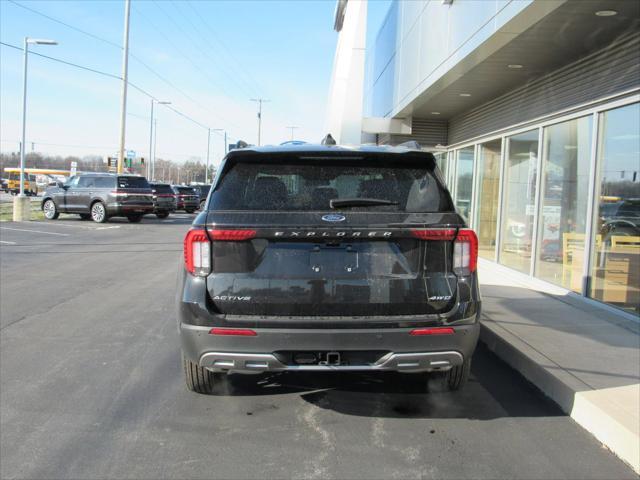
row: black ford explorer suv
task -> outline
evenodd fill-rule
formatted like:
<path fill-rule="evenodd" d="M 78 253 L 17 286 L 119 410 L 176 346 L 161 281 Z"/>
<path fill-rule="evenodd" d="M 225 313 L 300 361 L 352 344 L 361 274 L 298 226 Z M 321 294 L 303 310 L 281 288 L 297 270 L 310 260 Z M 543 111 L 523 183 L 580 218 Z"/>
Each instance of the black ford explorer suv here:
<path fill-rule="evenodd" d="M 72 213 L 79 214 L 82 219 L 91 219 L 99 223 L 104 223 L 111 217 L 127 217 L 129 221 L 135 223 L 140 221 L 144 214 L 154 213 L 154 205 L 152 199 L 152 193 L 146 178 L 140 176 L 103 173 L 83 173 L 72 177 L 64 184 L 58 184 L 47 189 L 44 194 L 41 206 L 46 219 L 51 220 L 57 219 L 60 213 Z"/>
<path fill-rule="evenodd" d="M 430 372 L 430 385 L 455 391 L 466 382 L 479 332 L 480 299 L 476 269 L 477 259 L 477 237 L 456 212 L 432 154 L 400 147 L 358 147 L 304 145 L 237 149 L 225 156 L 204 210 L 196 217 L 184 240 L 184 264 L 178 301 L 179 325 L 187 387 L 193 391 L 210 394 L 220 373 L 280 371 L 371 371 Z"/>
<path fill-rule="evenodd" d="M 177 185 L 172 186 L 177 202 L 177 210 L 183 210 L 188 213 L 192 213 L 196 210 L 200 208 L 200 199 L 199 192 L 193 187 Z"/>
<path fill-rule="evenodd" d="M 157 217 L 161 219 L 167 218 L 171 212 L 175 211 L 177 207 L 176 197 L 171 185 L 162 183 L 152 182 L 149 183 L 152 193 L 152 198 L 154 205 L 154 210 Z"/>

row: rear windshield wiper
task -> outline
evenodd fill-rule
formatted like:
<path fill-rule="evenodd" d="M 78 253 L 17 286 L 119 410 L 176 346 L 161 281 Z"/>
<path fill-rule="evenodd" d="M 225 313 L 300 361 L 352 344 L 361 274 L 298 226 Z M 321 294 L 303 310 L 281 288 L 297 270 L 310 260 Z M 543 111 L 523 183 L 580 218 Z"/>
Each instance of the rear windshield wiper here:
<path fill-rule="evenodd" d="M 384 199 L 368 198 L 346 198 L 344 199 L 331 199 L 329 203 L 331 208 L 333 209 L 345 207 L 360 206 L 367 206 L 390 205 L 398 205 L 398 202 Z"/>

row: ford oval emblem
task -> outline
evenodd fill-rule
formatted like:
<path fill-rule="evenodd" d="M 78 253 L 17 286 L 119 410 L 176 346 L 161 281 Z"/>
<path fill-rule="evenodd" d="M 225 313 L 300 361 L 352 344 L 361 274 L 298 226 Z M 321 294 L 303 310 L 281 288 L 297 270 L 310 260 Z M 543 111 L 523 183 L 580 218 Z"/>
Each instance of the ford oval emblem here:
<path fill-rule="evenodd" d="M 322 220 L 328 222 L 341 222 L 345 220 L 346 218 L 345 216 L 338 214 L 328 214 L 323 216 L 322 215 Z"/>

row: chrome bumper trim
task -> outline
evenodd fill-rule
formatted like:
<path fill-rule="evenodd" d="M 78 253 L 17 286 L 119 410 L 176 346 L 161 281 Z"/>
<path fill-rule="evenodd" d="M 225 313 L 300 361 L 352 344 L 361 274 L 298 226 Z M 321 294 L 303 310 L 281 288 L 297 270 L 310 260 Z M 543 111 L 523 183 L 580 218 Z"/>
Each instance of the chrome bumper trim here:
<path fill-rule="evenodd" d="M 446 370 L 463 363 L 463 357 L 461 353 L 454 351 L 446 351 L 444 352 L 392 353 L 386 354 L 373 364 L 365 365 L 288 365 L 281 362 L 272 354 L 209 352 L 202 355 L 199 361 L 199 366 L 215 371 L 242 371 L 249 372 L 272 371 L 386 371 L 417 372 L 439 370 Z"/>

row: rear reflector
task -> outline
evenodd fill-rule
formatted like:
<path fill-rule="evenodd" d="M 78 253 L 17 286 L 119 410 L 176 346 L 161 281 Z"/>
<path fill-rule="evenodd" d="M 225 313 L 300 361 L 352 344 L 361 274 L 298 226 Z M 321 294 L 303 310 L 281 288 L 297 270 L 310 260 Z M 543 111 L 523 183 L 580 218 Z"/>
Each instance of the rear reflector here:
<path fill-rule="evenodd" d="M 221 328 L 212 328 L 209 332 L 209 334 L 214 335 L 218 335 L 241 336 L 255 336 L 258 334 L 254 330 L 248 329 L 243 329 Z"/>
<path fill-rule="evenodd" d="M 248 240 L 255 237 L 256 233 L 256 230 L 227 230 L 215 229 L 209 231 L 212 240 L 217 241 L 239 241 Z"/>
<path fill-rule="evenodd" d="M 413 329 L 409 334 L 413 336 L 432 335 L 450 335 L 455 334 L 455 330 L 450 327 L 437 327 L 435 328 L 423 328 Z"/>

